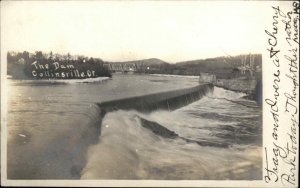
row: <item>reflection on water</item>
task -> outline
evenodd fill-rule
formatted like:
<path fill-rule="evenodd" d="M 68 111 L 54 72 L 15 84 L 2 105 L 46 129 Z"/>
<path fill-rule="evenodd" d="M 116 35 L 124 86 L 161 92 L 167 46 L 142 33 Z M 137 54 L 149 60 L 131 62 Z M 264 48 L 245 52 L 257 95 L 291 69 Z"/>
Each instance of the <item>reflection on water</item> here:
<path fill-rule="evenodd" d="M 231 92 L 216 88 L 213 93 L 192 104 L 172 112 L 166 111 L 157 111 L 147 114 L 131 111 L 119 111 L 108 113 L 102 121 L 101 135 L 98 139 L 101 120 L 99 107 L 94 104 L 97 102 L 169 90 L 197 86 L 198 78 L 170 77 L 143 75 L 115 75 L 112 80 L 104 81 L 100 83 L 44 84 L 37 84 L 33 81 L 10 81 L 9 85 L 8 102 L 8 179 L 171 179 L 261 179 L 262 174 L 261 169 L 261 110 L 254 102 L 242 99 L 243 94 Z M 177 134 L 179 138 L 165 138 L 142 126 L 141 118 L 159 125 Z M 204 146 L 196 143 L 226 143 L 229 147 Z M 186 142 L 192 140 L 197 142 Z"/>

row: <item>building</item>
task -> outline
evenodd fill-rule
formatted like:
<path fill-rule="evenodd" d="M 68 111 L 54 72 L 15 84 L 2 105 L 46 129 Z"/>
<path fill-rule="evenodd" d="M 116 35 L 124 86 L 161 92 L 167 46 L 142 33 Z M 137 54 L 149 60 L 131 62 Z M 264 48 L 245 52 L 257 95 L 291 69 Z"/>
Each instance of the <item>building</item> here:
<path fill-rule="evenodd" d="M 207 73 L 200 73 L 199 78 L 199 82 L 204 83 L 215 83 L 216 81 L 216 75 L 211 74 Z"/>

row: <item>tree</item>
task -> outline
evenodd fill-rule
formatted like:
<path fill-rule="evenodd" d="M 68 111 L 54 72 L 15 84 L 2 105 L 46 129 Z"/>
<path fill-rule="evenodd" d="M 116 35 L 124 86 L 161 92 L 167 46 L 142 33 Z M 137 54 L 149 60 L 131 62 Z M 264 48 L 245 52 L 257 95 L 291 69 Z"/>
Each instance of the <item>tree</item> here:
<path fill-rule="evenodd" d="M 71 60 L 71 56 L 70 53 L 67 53 L 67 61 L 69 62 Z"/>
<path fill-rule="evenodd" d="M 50 51 L 49 56 L 49 60 L 53 60 L 53 53 L 54 52 Z"/>
<path fill-rule="evenodd" d="M 35 58 L 38 60 L 44 59 L 44 57 L 42 51 L 35 51 Z"/>
<path fill-rule="evenodd" d="M 25 51 L 24 51 L 22 55 L 22 57 L 25 61 L 26 63 L 29 62 L 29 52 Z"/>
<path fill-rule="evenodd" d="M 12 52 L 7 52 L 7 61 L 8 63 L 15 62 L 15 57 L 10 53 Z"/>

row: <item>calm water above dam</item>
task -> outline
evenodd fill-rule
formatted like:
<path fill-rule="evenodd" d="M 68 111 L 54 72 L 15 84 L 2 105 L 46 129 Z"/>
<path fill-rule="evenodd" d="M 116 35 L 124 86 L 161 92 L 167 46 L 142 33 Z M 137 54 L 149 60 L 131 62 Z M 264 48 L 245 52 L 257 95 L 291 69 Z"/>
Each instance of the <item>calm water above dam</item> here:
<path fill-rule="evenodd" d="M 113 79 L 104 81 L 100 83 L 89 83 L 47 84 L 34 81 L 24 81 L 8 80 L 8 179 L 197 179 L 201 180 L 216 179 L 262 179 L 262 150 L 261 146 L 262 134 L 262 112 L 255 102 L 243 99 L 244 94 L 230 91 L 215 87 L 213 92 L 209 93 L 200 100 L 171 112 L 162 110 L 147 113 L 143 113 L 132 110 L 120 110 L 106 114 L 102 121 L 101 135 L 98 134 L 101 121 L 100 110 L 95 103 L 110 100 L 196 86 L 198 82 L 198 77 L 185 77 L 142 75 L 114 75 Z M 176 133 L 180 137 L 172 138 L 165 138 L 145 128 L 144 124 L 154 123 Z M 212 143 L 207 145 L 199 145 L 198 143 Z"/>

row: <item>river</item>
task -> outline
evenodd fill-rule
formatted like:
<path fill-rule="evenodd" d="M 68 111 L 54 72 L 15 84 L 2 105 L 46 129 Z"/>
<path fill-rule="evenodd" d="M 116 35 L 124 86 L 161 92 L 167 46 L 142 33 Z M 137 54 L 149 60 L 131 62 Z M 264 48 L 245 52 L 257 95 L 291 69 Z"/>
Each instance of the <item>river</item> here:
<path fill-rule="evenodd" d="M 198 77 L 193 77 L 123 74 L 115 74 L 112 79 L 93 83 L 47 83 L 35 81 L 26 81 L 8 80 L 8 149 L 7 153 L 8 179 L 138 179 L 172 179 L 223 180 L 227 179 L 236 180 L 262 179 L 262 112 L 255 102 L 244 98 L 245 94 L 229 91 L 215 87 L 213 91 L 197 101 L 174 111 L 159 110 L 149 113 L 143 113 L 132 110 L 120 110 L 108 113 L 101 120 L 100 110 L 96 103 L 111 100 L 177 89 L 192 87 L 198 85 Z M 177 138 L 165 138 L 147 129 L 142 125 L 146 123 L 153 122 L 179 135 Z M 211 145 L 200 145 L 196 143 L 215 143 Z M 101 123 L 101 135 L 97 134 Z"/>

